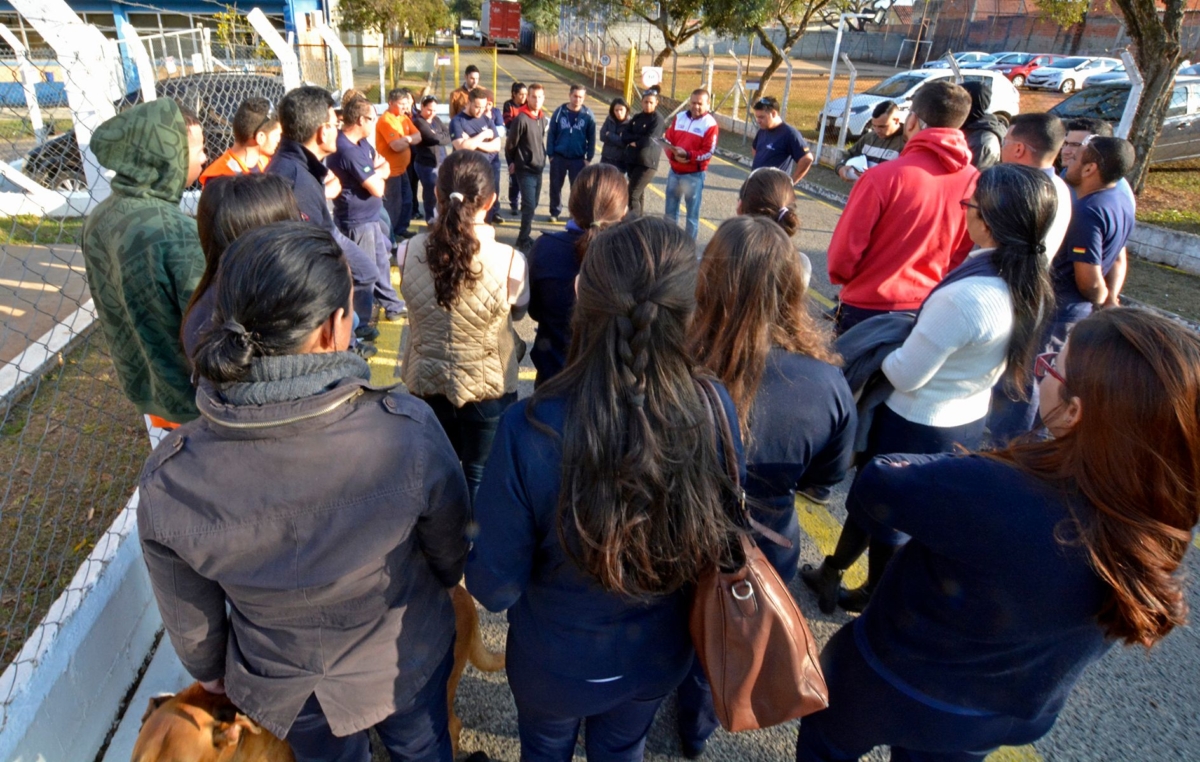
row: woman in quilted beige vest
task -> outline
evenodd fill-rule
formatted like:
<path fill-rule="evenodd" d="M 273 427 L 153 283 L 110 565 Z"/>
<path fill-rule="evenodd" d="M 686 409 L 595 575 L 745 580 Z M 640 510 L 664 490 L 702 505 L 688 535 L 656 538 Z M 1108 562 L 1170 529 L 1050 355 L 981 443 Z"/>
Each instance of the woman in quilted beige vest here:
<path fill-rule="evenodd" d="M 483 221 L 497 197 L 491 164 L 475 151 L 455 151 L 439 169 L 436 189 L 438 214 L 428 234 L 414 237 L 401 261 L 402 291 L 409 310 L 410 334 L 403 361 L 402 378 L 410 392 L 431 405 L 460 458 L 472 497 L 476 493 L 501 414 L 517 398 L 518 364 L 525 347 L 513 328 L 513 320 L 524 316 L 528 303 L 526 259 L 520 252 L 495 240 L 495 230 Z"/>

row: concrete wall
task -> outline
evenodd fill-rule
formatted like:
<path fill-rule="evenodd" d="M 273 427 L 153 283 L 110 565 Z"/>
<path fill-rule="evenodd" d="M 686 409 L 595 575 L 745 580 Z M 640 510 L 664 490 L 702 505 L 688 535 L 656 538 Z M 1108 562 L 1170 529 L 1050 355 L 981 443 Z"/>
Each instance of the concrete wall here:
<path fill-rule="evenodd" d="M 1200 275 L 1200 236 L 1164 228 L 1138 223 L 1135 227 L 1127 245 L 1129 251 L 1139 257 L 1155 262 L 1172 266 L 1190 273 Z"/>
<path fill-rule="evenodd" d="M 115 725 L 124 697 L 140 675 L 161 624 L 140 550 L 136 525 L 136 494 L 102 537 L 68 586 L 30 637 L 18 657 L 0 677 L 0 695 L 7 703 L 0 706 L 0 760 L 7 762 L 86 762 L 94 759 Z"/>

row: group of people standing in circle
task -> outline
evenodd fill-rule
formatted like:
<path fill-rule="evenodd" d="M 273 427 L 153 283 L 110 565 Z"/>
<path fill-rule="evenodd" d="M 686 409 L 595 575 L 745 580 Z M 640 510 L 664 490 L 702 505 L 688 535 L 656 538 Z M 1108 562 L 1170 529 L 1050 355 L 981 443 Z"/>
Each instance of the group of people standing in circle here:
<path fill-rule="evenodd" d="M 571 185 L 566 230 L 541 235 L 528 254 L 500 242 L 486 219 L 500 192 L 492 161 L 477 150 L 454 150 L 438 168 L 431 226 L 402 249 L 399 264 L 410 329 L 401 371 L 406 390 L 371 385 L 368 363 L 353 352 L 355 279 L 333 231 L 304 219 L 285 180 L 269 174 L 214 179 L 205 186 L 197 221 L 207 266 L 182 327 L 200 415 L 172 432 L 152 453 L 141 478 L 139 534 L 166 631 L 189 673 L 290 744 L 298 760 L 367 760 L 372 727 L 394 760 L 451 760 L 445 699 L 456 628 L 448 589 L 461 581 L 486 609 L 508 612 L 507 665 L 524 761 L 569 761 L 584 725 L 589 760 L 639 760 L 658 708 L 674 693 L 682 752 L 699 758 L 717 725 L 705 674 L 697 665 L 687 623 L 692 590 L 700 575 L 727 561 L 732 538 L 750 532 L 786 582 L 802 573 L 826 612 L 838 603 L 840 573 L 869 546 L 871 572 L 860 616 L 839 629 L 821 655 L 831 705 L 800 721 L 796 760 L 854 760 L 879 744 L 908 759 L 980 760 L 999 745 L 1030 743 L 1050 730 L 1078 676 L 1117 642 L 1152 646 L 1186 619 L 1180 565 L 1200 514 L 1200 340 L 1182 326 L 1148 312 L 1113 306 L 1078 322 L 1058 355 L 1033 357 L 1053 302 L 1043 241 L 1059 201 L 1052 182 L 1039 170 L 1001 164 L 982 173 L 957 203 L 973 249 L 907 316 L 861 321 L 879 334 L 835 333 L 808 301 L 811 264 L 797 251 L 794 177 L 773 167 L 755 171 L 740 190 L 738 215 L 723 222 L 697 259 L 695 239 L 663 218 L 631 215 L 640 150 L 632 124 L 640 115 L 613 108 L 601 138 L 624 162 L 582 166 Z M 997 382 L 1017 391 L 1037 378 L 1044 431 L 984 453 L 980 417 Z M 826 562 L 802 572 L 796 494 L 823 500 L 852 473 L 846 528 Z M 791 542 L 791 548 L 767 543 L 725 506 L 724 456 L 696 382 L 712 378 L 728 419 L 751 515 Z M 517 400 L 518 367 L 527 349 L 538 375 L 532 397 Z M 526 311 L 539 325 L 531 348 L 513 328 Z M 916 119 L 937 130 L 939 105 Z"/>

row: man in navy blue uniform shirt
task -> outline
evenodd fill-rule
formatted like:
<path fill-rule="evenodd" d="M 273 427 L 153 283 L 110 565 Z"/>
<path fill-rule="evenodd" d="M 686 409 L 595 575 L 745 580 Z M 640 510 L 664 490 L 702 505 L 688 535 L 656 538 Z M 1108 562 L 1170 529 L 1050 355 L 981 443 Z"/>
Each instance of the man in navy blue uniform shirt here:
<path fill-rule="evenodd" d="M 1057 309 L 1056 322 L 1072 325 L 1091 314 L 1094 306 L 1118 306 L 1126 268 L 1125 244 L 1135 224 L 1133 203 L 1117 184 L 1132 168 L 1135 158 L 1134 149 L 1128 141 L 1120 138 L 1092 136 L 1086 139 L 1081 149 L 1075 153 L 1067 167 L 1066 182 L 1075 189 L 1076 199 L 1066 237 L 1051 266 Z"/>
<path fill-rule="evenodd" d="M 592 161 L 595 151 L 596 128 L 594 115 L 584 103 L 586 96 L 586 88 L 578 83 L 570 86 L 568 102 L 559 106 L 551 117 L 547 136 L 546 155 L 550 162 L 549 199 L 551 220 L 557 222 L 563 208 L 561 193 L 565 181 L 569 179 L 572 186 L 583 167 Z"/>
<path fill-rule="evenodd" d="M 504 142 L 488 108 L 488 103 L 492 98 L 488 90 L 478 87 L 470 91 L 468 101 L 464 110 L 451 119 L 450 130 L 452 145 L 455 150 L 474 150 L 482 153 L 492 162 L 496 188 L 500 188 L 500 153 L 504 147 Z M 497 212 L 499 205 L 497 201 L 489 212 L 487 219 L 488 223 L 501 224 L 505 221 Z"/>
<path fill-rule="evenodd" d="M 405 307 L 391 283 L 390 238 L 381 218 L 386 179 L 389 175 L 389 164 L 376 151 L 371 143 L 375 133 L 376 116 L 374 107 L 365 98 L 353 98 L 343 109 L 343 128 L 336 140 L 337 151 L 326 159 L 326 165 L 340 181 L 341 191 L 334 201 L 334 220 L 338 228 L 365 251 L 374 256 L 378 271 L 374 292 L 375 298 L 384 309 L 386 320 L 395 320 L 405 312 Z"/>
<path fill-rule="evenodd" d="M 787 172 L 795 183 L 799 182 L 813 165 L 814 159 L 806 141 L 795 128 L 785 123 L 779 111 L 779 102 L 771 95 L 758 100 L 753 106 L 755 118 L 759 128 L 753 143 L 753 168 L 774 167 Z"/>
<path fill-rule="evenodd" d="M 325 183 L 328 170 L 322 161 L 336 151 L 337 117 L 334 108 L 335 102 L 328 92 L 319 87 L 304 86 L 288 92 L 279 103 L 278 112 L 283 136 L 274 156 L 266 171 L 284 178 L 292 188 L 299 208 L 305 219 L 330 231 L 347 257 L 354 284 L 354 310 L 360 324 L 355 334 L 359 338 L 369 340 L 377 336 L 379 332 L 368 325 L 373 313 L 375 284 L 378 277 L 378 267 L 375 259 L 338 230 L 329 211 L 325 194 Z"/>

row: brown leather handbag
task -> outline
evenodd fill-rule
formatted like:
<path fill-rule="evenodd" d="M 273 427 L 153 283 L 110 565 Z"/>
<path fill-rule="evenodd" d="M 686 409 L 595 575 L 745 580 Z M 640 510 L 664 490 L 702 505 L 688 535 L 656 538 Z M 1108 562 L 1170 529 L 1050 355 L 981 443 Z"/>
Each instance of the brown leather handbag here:
<path fill-rule="evenodd" d="M 828 707 L 828 690 L 819 666 L 819 652 L 806 620 L 782 579 L 745 531 L 731 545 L 733 571 L 716 567 L 698 581 L 691 611 L 690 629 L 696 652 L 710 683 L 716 715 L 724 728 L 731 732 L 770 727 Z M 767 538 L 790 546 L 789 542 L 750 517 L 741 485 L 731 429 L 724 408 L 711 381 L 700 380 L 701 394 L 723 446 L 726 469 L 735 489 L 730 512 L 736 524 L 746 529 L 753 527 Z"/>

